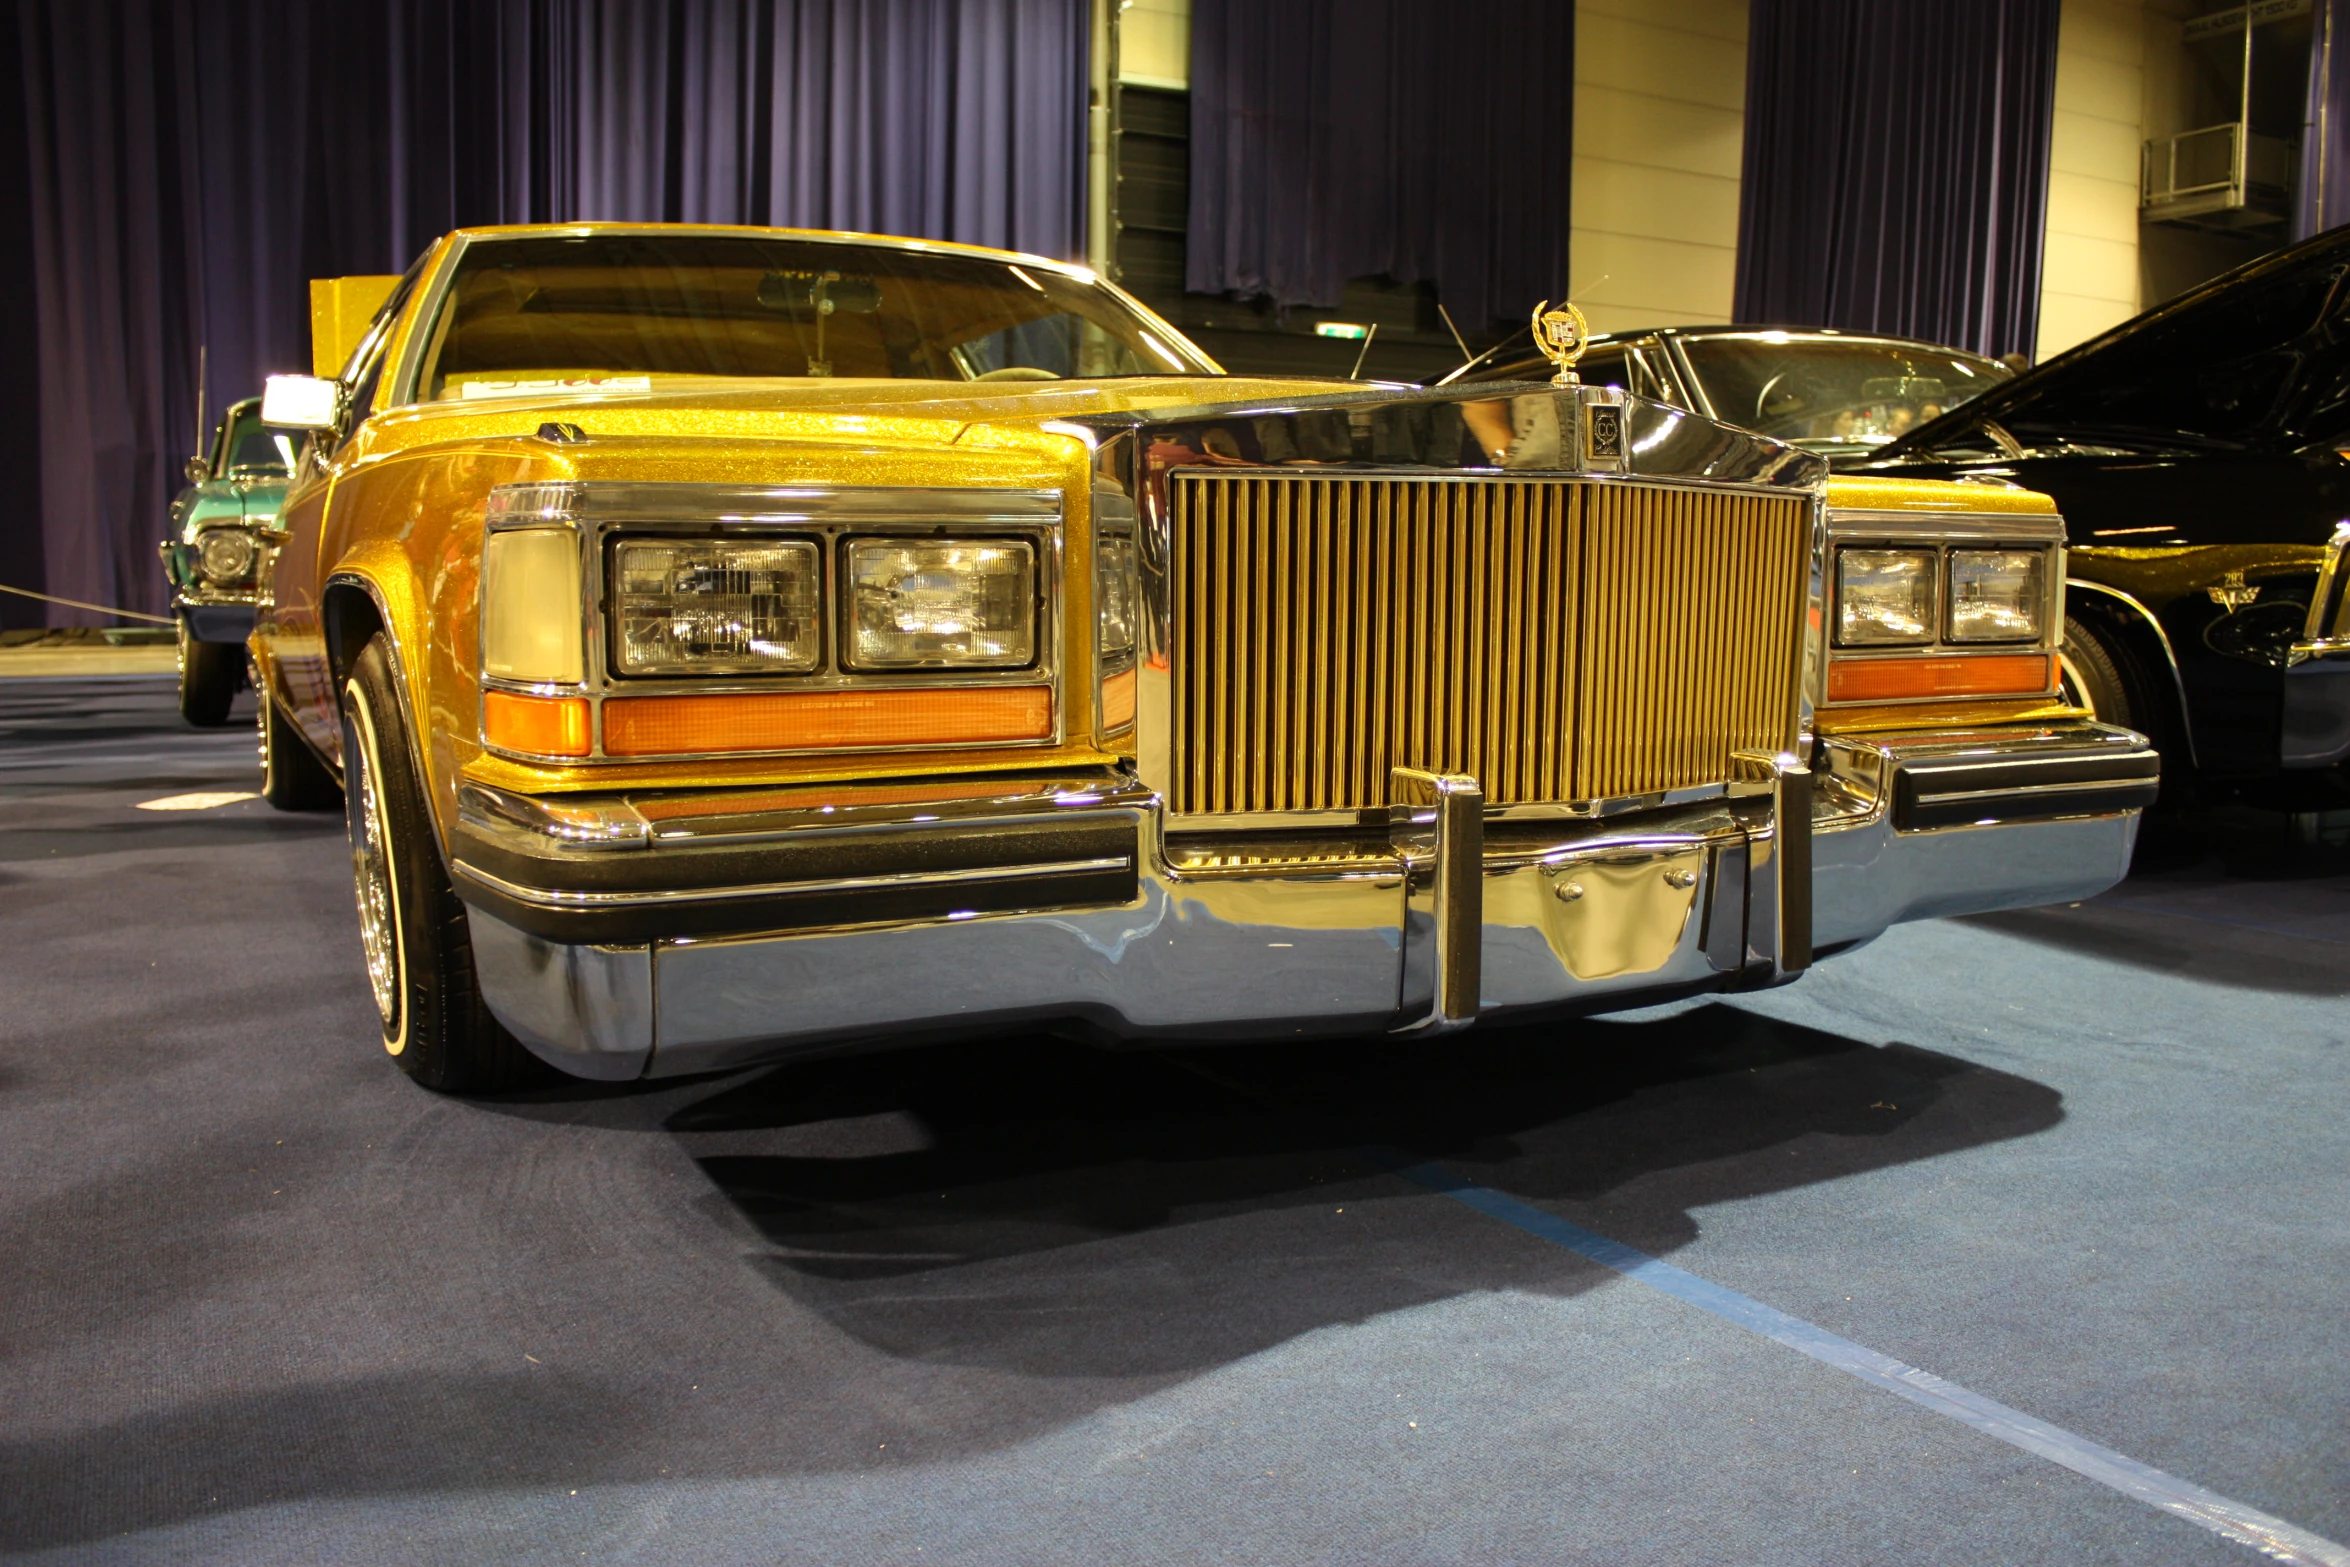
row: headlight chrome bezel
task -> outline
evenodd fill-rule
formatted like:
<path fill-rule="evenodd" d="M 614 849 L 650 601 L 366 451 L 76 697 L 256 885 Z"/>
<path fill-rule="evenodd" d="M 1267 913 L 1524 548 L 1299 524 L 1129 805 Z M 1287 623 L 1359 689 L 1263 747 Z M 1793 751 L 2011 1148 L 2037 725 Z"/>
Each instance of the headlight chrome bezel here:
<path fill-rule="evenodd" d="M 849 740 L 660 752 L 659 760 L 1058 745 L 1065 733 L 1066 709 L 1060 656 L 1063 593 L 1061 493 L 1056 490 L 998 490 L 798 485 L 769 487 L 594 481 L 500 487 L 491 494 L 484 521 L 489 532 L 559 526 L 573 539 L 580 568 L 578 610 L 583 663 L 576 681 L 517 680 L 482 671 L 482 687 L 550 697 L 585 696 L 592 709 L 594 743 L 586 757 L 536 756 L 484 742 L 500 754 L 550 762 L 653 760 L 645 751 L 608 752 L 603 743 L 606 702 L 672 696 L 840 699 L 856 692 L 899 693 L 880 702 L 902 708 L 918 689 L 1033 688 L 1049 714 L 1046 729 L 991 738 Z M 794 667 L 730 660 L 697 667 L 629 658 L 622 642 L 621 551 L 632 545 L 723 542 L 760 547 L 802 546 L 815 553 L 820 634 L 814 659 Z M 879 667 L 852 658 L 847 560 L 851 542 L 868 540 L 911 544 L 1016 543 L 1031 552 L 1030 644 L 1022 661 L 984 666 L 926 663 Z M 476 627 L 485 647 L 489 627 Z"/>
<path fill-rule="evenodd" d="M 2047 512 L 1995 512 L 1981 515 L 1886 512 L 1830 511 L 1819 607 L 1824 622 L 1822 672 L 1813 698 L 1821 707 L 1874 707 L 1919 702 L 2052 697 L 2060 687 L 2059 647 L 2063 626 L 2064 546 L 2062 518 Z M 1842 594 L 1847 556 L 1882 552 L 1929 554 L 1933 561 L 1932 611 L 1919 634 L 1899 639 L 1860 640 L 1849 634 Z M 2030 556 L 2023 592 L 2032 604 L 2031 628 L 2000 627 L 1996 634 L 1968 633 L 1966 606 L 1966 571 L 1992 557 Z M 2047 673 L 2045 683 L 2027 691 L 2010 676 L 2027 665 Z M 1897 665 L 1918 673 L 1935 665 L 1936 681 L 1896 679 Z M 1905 695 L 1874 694 L 1895 686 L 1906 687 Z"/>
<path fill-rule="evenodd" d="M 250 530 L 241 526 L 227 525 L 205 529 L 194 538 L 197 574 L 203 584 L 216 589 L 235 589 L 252 584 L 256 577 L 262 554 L 261 546 Z M 221 546 L 223 555 L 234 554 L 233 561 L 215 561 L 215 545 Z"/>

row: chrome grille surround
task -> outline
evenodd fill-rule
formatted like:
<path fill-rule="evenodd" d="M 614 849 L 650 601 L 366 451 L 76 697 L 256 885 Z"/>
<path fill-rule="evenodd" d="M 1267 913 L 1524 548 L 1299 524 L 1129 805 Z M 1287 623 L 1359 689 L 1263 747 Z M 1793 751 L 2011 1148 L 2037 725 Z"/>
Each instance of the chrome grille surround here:
<path fill-rule="evenodd" d="M 1584 803 L 1727 783 L 1736 751 L 1780 751 L 1794 745 L 1812 509 L 1802 494 L 1616 478 L 1361 474 L 1198 468 L 1172 476 L 1170 808 L 1179 816 L 1358 811 L 1387 807 L 1390 772 L 1398 766 L 1477 776 L 1494 806 Z"/>

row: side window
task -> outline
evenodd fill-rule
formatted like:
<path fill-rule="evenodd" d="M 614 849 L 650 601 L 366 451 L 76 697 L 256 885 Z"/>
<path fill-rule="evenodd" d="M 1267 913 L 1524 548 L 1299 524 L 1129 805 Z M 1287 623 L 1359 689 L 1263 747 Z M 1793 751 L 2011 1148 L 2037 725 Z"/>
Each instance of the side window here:
<path fill-rule="evenodd" d="M 1639 397 L 1677 405 L 1680 400 L 1678 393 L 1660 372 L 1652 356 L 1659 354 L 1658 346 L 1652 340 L 1636 346 L 1628 354 L 1630 373 L 1628 389 Z"/>
<path fill-rule="evenodd" d="M 369 412 L 389 359 L 388 350 L 394 326 L 423 267 L 421 257 L 394 289 L 373 320 L 341 377 L 346 389 L 347 425 L 333 448 L 338 456 Z"/>
<path fill-rule="evenodd" d="M 1628 377 L 1625 350 L 1610 347 L 1594 350 L 1579 361 L 1574 368 L 1583 385 L 1610 386 L 1636 391 Z"/>
<path fill-rule="evenodd" d="M 360 423 L 364 420 L 386 361 L 389 332 L 372 333 L 373 341 L 368 347 L 368 356 L 357 370 L 356 379 L 348 381 L 347 425 L 335 447 L 337 455 L 353 437 Z"/>

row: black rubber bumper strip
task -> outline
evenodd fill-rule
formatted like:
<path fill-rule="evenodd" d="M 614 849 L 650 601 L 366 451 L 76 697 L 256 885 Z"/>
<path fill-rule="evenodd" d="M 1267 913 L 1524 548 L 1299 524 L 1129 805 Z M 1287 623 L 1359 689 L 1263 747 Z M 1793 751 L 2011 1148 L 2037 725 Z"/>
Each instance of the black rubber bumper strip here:
<path fill-rule="evenodd" d="M 1899 766 L 1895 779 L 1893 821 L 1898 831 L 1974 824 L 2031 822 L 2143 809 L 2154 803 L 2159 787 L 2159 756 L 2151 751 L 2027 760 L 1939 760 Z"/>
<path fill-rule="evenodd" d="M 986 832 L 835 834 L 808 842 L 719 849 L 653 849 L 557 859 L 513 853 L 462 830 L 457 834 L 452 881 L 466 903 L 546 940 L 574 944 L 633 945 L 665 938 L 794 933 L 829 927 L 946 919 L 998 913 L 1125 906 L 1139 896 L 1139 817 L 1133 812 L 1105 812 L 1079 820 L 993 825 Z"/>

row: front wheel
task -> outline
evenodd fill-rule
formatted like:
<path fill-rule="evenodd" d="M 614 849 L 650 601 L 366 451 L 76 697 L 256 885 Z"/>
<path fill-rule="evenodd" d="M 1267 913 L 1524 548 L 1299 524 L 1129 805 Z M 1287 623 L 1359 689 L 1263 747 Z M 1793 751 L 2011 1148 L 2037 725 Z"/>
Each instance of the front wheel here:
<path fill-rule="evenodd" d="M 2067 616 L 2059 652 L 2063 695 L 2071 704 L 2088 709 L 2098 721 L 2132 729 L 2139 727 L 2119 659 L 2095 632 L 2075 617 Z"/>
<path fill-rule="evenodd" d="M 196 727 L 214 728 L 224 726 L 242 674 L 243 649 L 238 645 L 203 641 L 192 636 L 184 618 L 178 625 L 179 708 L 185 721 Z"/>
<path fill-rule="evenodd" d="M 347 822 L 364 954 L 385 1048 L 417 1083 L 440 1092 L 493 1092 L 541 1080 L 547 1071 L 498 1023 L 482 998 L 474 968 L 466 910 L 451 886 L 437 847 L 422 782 L 415 771 L 400 695 L 381 638 L 371 640 L 354 664 L 341 696 Z"/>

